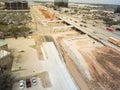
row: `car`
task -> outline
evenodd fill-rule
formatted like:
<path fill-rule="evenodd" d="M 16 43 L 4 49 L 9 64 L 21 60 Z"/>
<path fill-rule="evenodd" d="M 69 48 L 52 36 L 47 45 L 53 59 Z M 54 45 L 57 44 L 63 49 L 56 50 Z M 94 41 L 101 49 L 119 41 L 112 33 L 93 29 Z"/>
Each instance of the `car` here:
<path fill-rule="evenodd" d="M 120 28 L 117 28 L 114 30 L 119 31 L 120 31 Z"/>
<path fill-rule="evenodd" d="M 19 89 L 22 90 L 25 88 L 25 84 L 24 80 L 20 80 L 19 83 Z"/>
<path fill-rule="evenodd" d="M 32 85 L 36 85 L 37 83 L 37 79 L 34 77 L 31 79 Z"/>
<path fill-rule="evenodd" d="M 105 29 L 112 32 L 114 32 L 116 31 L 112 28 L 108 27 Z"/>
<path fill-rule="evenodd" d="M 30 79 L 26 79 L 26 87 L 29 88 L 31 87 L 31 83 Z"/>

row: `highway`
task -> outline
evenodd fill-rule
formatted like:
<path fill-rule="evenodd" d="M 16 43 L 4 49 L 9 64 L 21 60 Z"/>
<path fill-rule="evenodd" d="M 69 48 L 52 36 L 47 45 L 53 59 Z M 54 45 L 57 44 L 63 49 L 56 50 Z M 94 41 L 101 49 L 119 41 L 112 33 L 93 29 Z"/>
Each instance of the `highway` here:
<path fill-rule="evenodd" d="M 120 34 L 115 32 L 113 33 L 104 29 L 96 27 L 93 27 L 92 25 L 81 22 L 77 20 L 77 19 L 70 16 L 67 16 L 63 14 L 61 14 L 55 11 L 48 9 L 50 12 L 55 13 L 56 13 L 56 17 L 67 23 L 81 31 L 87 34 L 93 38 L 94 38 L 104 44 L 114 48 L 120 51 L 120 47 L 117 46 L 109 42 L 108 43 L 108 38 L 111 37 L 113 37 L 119 39 L 120 38 Z M 32 9 L 34 13 L 35 19 L 37 20 L 34 20 L 38 23 L 40 20 L 41 22 L 42 17 L 40 17 L 40 12 L 35 10 L 38 10 L 34 8 L 36 7 L 33 7 Z M 83 26 L 80 26 L 81 25 Z"/>
<path fill-rule="evenodd" d="M 108 41 L 109 36 L 110 37 L 114 37 L 118 39 L 120 38 L 120 35 L 115 33 L 113 33 L 104 29 L 99 29 L 101 28 L 94 27 L 89 24 L 86 24 L 79 21 L 69 16 L 59 14 L 58 12 L 56 15 L 59 19 L 63 20 L 67 23 L 73 26 L 79 30 L 87 34 L 93 38 L 94 38 L 102 43 L 106 45 L 114 48 L 120 51 L 120 47 L 117 46 L 109 42 Z M 81 23 L 83 26 L 80 26 Z"/>

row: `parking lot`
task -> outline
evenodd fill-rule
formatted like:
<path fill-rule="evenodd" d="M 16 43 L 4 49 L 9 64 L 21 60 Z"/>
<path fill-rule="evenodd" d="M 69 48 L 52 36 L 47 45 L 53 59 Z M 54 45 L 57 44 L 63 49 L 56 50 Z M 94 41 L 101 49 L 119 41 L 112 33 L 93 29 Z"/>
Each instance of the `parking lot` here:
<path fill-rule="evenodd" d="M 25 80 L 27 79 L 31 79 L 33 77 L 37 77 L 37 85 L 34 86 L 34 85 L 29 88 L 26 88 L 26 81 L 25 83 L 25 88 L 21 90 L 77 90 L 77 89 L 68 72 L 66 68 L 62 62 L 61 61 L 58 53 L 53 43 L 44 43 L 41 48 L 43 49 L 43 53 L 45 54 L 44 60 L 39 60 L 37 54 L 36 50 L 33 46 L 35 45 L 34 40 L 30 38 L 25 38 L 21 37 L 17 39 L 13 38 L 11 38 L 4 40 L 8 43 L 8 47 L 14 51 L 13 53 L 15 58 L 14 59 L 12 69 L 13 75 L 15 76 L 16 80 L 15 84 L 13 86 L 13 90 L 20 90 L 19 80 L 20 81 L 21 80 L 27 81 Z"/>
<path fill-rule="evenodd" d="M 17 80 L 17 81 L 13 86 L 13 90 L 19 90 L 19 80 L 26 80 L 24 79 L 29 78 L 33 76 L 38 74 L 38 73 L 42 72 L 41 68 L 42 70 L 42 61 L 39 60 L 37 54 L 37 53 L 34 47 L 35 44 L 33 39 L 29 38 L 18 37 L 20 38 L 17 39 L 13 38 L 9 38 L 5 40 L 8 44 L 9 49 L 12 49 L 14 52 L 13 51 L 14 57 L 12 69 L 13 74 Z M 37 78 L 37 80 L 38 82 L 36 86 L 32 86 L 32 87 L 28 89 L 30 90 L 40 90 L 38 89 L 43 87 L 39 85 L 41 85 L 40 78 Z M 26 87 L 24 90 L 28 90 Z"/>
<path fill-rule="evenodd" d="M 14 38 L 10 38 L 5 40 L 8 44 L 9 49 L 10 49 L 14 50 L 13 55 L 14 53 L 14 59 L 12 69 L 13 73 L 14 71 L 13 75 L 14 74 L 16 78 L 27 77 L 31 76 L 37 73 L 40 73 L 41 68 L 42 70 L 42 65 L 39 65 L 43 62 L 40 62 L 40 60 L 38 58 L 36 50 L 34 47 L 35 43 L 33 39 L 20 37 L 21 38 L 16 39 Z"/>
<path fill-rule="evenodd" d="M 25 87 L 25 88 L 21 90 L 43 90 L 42 86 L 41 85 L 40 78 L 37 78 L 37 85 L 34 86 L 33 84 L 30 88 L 26 88 L 26 84 Z M 13 86 L 13 90 L 20 90 L 19 87 L 19 82 L 16 82 Z"/>

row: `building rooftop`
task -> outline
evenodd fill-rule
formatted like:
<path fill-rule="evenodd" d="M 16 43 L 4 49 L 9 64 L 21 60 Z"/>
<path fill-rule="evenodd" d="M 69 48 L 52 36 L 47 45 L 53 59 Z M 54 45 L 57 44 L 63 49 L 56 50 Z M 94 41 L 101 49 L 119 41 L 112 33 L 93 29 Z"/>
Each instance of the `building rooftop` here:
<path fill-rule="evenodd" d="M 10 52 L 4 50 L 0 50 L 0 59 L 10 54 Z"/>
<path fill-rule="evenodd" d="M 0 46 L 6 45 L 7 43 L 2 40 L 0 40 Z"/>

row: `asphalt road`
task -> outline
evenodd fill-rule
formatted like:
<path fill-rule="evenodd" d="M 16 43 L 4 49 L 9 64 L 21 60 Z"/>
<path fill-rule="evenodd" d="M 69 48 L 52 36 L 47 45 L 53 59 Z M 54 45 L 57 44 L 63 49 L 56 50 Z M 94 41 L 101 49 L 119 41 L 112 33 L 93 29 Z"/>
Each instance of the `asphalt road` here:
<path fill-rule="evenodd" d="M 108 41 L 109 36 L 110 37 L 114 37 L 118 39 L 120 38 L 120 35 L 119 35 L 115 33 L 113 33 L 109 31 L 95 27 L 93 27 L 87 24 L 81 23 L 83 22 L 77 22 L 76 24 L 76 19 L 72 18 L 68 16 L 57 14 L 57 17 L 63 20 L 71 25 L 75 27 L 79 30 L 87 34 L 101 42 L 105 44 L 106 45 L 110 46 L 120 51 L 120 47 L 117 46 L 109 42 Z M 84 25 L 88 26 L 86 27 L 82 26 L 81 28 L 80 24 Z"/>

